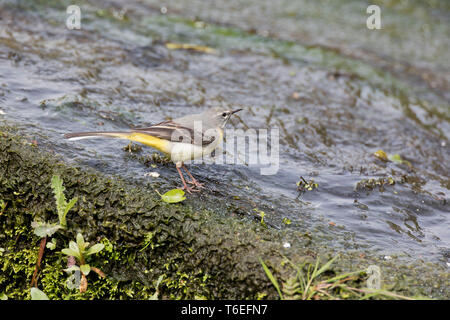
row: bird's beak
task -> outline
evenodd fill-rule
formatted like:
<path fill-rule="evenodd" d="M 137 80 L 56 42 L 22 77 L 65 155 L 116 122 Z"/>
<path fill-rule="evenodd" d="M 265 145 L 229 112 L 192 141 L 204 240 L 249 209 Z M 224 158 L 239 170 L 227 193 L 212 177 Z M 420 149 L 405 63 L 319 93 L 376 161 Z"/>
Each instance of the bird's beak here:
<path fill-rule="evenodd" d="M 231 114 L 237 113 L 238 112 L 244 109 L 237 109 L 233 111 L 232 110 Z"/>

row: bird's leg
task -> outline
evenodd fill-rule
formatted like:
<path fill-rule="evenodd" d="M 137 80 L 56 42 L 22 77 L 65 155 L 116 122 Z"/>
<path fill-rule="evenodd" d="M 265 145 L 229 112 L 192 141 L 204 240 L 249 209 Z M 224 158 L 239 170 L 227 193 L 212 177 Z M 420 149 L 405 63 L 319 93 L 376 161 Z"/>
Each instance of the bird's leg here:
<path fill-rule="evenodd" d="M 183 183 L 183 187 L 182 189 L 187 191 L 187 192 L 191 194 L 192 192 L 196 191 L 196 190 L 188 186 L 187 185 L 183 175 L 179 167 L 177 165 L 176 168 L 178 172 Z"/>
<path fill-rule="evenodd" d="M 192 181 L 188 182 L 194 185 L 199 188 L 204 188 L 204 184 L 201 183 L 196 180 L 193 176 L 188 170 L 186 166 L 183 163 L 182 166 L 192 180 Z"/>

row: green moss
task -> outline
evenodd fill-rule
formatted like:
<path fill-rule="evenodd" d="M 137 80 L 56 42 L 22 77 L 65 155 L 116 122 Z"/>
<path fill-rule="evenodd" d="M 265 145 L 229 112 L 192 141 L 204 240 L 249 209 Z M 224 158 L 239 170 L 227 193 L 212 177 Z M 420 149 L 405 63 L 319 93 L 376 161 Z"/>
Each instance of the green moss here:
<path fill-rule="evenodd" d="M 34 269 L 38 251 L 39 239 L 32 233 L 31 222 L 36 219 L 51 222 L 57 222 L 56 209 L 50 183 L 53 174 L 59 174 L 63 178 L 67 198 L 78 197 L 78 201 L 67 216 L 67 229 L 58 233 L 57 249 L 45 251 L 38 283 L 50 299 L 83 298 L 145 298 L 153 295 L 156 279 L 161 275 L 165 276 L 159 290 L 163 296 L 174 298 L 216 297 L 247 296 L 246 274 L 248 269 L 254 269 L 251 263 L 239 265 L 237 256 L 246 251 L 240 241 L 233 243 L 233 228 L 253 238 L 254 234 L 243 225 L 234 223 L 226 228 L 209 220 L 212 216 L 210 211 L 204 209 L 194 210 L 192 205 L 171 205 L 161 202 L 157 194 L 128 184 L 123 181 L 99 176 L 95 173 L 66 166 L 45 154 L 36 153 L 35 148 L 13 134 L 11 128 L 2 128 L 4 138 L 0 143 L 0 194 L 9 204 L 0 218 L 0 246 L 8 248 L 2 253 L 1 266 L 3 270 L 0 291 L 12 298 L 23 299 L 28 297 L 30 279 Z M 88 241 L 105 243 L 105 249 L 93 258 L 92 264 L 102 269 L 107 275 L 107 279 L 100 279 L 94 274 L 88 276 L 88 291 L 83 294 L 70 291 L 64 284 L 68 276 L 62 271 L 68 264 L 59 251 L 80 231 Z M 153 245 L 142 251 L 144 240 L 151 231 Z M 230 279 L 229 285 L 220 284 L 229 270 L 236 269 L 229 275 L 240 275 Z M 227 245 L 227 250 L 221 250 L 223 244 Z M 235 281 L 239 282 L 238 286 L 231 285 Z M 260 280 L 265 281 L 261 274 Z"/>

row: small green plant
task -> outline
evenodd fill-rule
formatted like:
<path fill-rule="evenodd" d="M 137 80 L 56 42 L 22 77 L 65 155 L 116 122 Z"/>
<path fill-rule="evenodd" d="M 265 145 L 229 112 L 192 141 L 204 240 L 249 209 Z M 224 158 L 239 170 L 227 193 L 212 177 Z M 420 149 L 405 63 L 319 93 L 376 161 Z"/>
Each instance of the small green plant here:
<path fill-rule="evenodd" d="M 327 277 L 325 273 L 330 270 L 330 266 L 335 262 L 338 256 L 333 258 L 321 265 L 320 258 L 316 259 L 315 263 L 307 260 L 299 265 L 296 265 L 286 258 L 286 260 L 292 267 L 296 271 L 295 275 L 286 280 L 280 287 L 277 280 L 264 262 L 260 258 L 260 262 L 267 276 L 277 291 L 280 299 L 292 300 L 331 299 L 368 299 L 374 297 L 386 297 L 396 299 L 412 299 L 386 290 L 378 289 L 358 288 L 353 285 L 364 280 L 365 270 L 360 270 L 342 274 L 331 277 Z"/>
<path fill-rule="evenodd" d="M 47 237 L 51 237 L 55 232 L 62 228 L 60 224 L 56 223 L 50 223 L 38 221 L 34 221 L 31 223 L 32 229 L 33 227 L 34 234 L 41 238 Z"/>
<path fill-rule="evenodd" d="M 267 228 L 267 226 L 265 222 L 264 218 L 266 215 L 267 214 L 263 211 L 256 208 L 252 209 L 256 212 L 257 212 L 261 219 L 260 222 L 262 226 Z"/>
<path fill-rule="evenodd" d="M 81 279 L 79 287 L 80 292 L 85 292 L 87 288 L 87 276 L 92 270 L 96 273 L 101 277 L 105 277 L 105 275 L 99 268 L 93 267 L 86 263 L 86 258 L 89 256 L 99 252 L 104 249 L 104 244 L 98 243 L 88 248 L 90 242 L 85 242 L 82 234 L 78 233 L 76 237 L 76 242 L 72 241 L 69 242 L 69 248 L 66 248 L 61 251 L 65 255 L 74 257 L 78 261 L 78 265 L 74 264 L 68 267 L 65 271 L 68 272 L 79 271 L 81 274 Z"/>
<path fill-rule="evenodd" d="M 44 251 L 46 247 L 52 250 L 56 247 L 56 240 L 54 239 L 46 245 L 47 239 L 60 229 L 67 227 L 66 218 L 67 214 L 77 201 L 77 197 L 74 198 L 67 203 L 64 194 L 64 189 L 62 179 L 57 175 L 52 176 L 51 184 L 55 197 L 59 223 L 53 223 L 38 221 L 33 221 L 31 224 L 34 232 L 41 240 L 39 252 L 35 269 L 30 286 L 37 286 L 37 277 Z"/>
<path fill-rule="evenodd" d="M 56 201 L 57 209 L 59 220 L 60 225 L 63 229 L 67 227 L 66 219 L 66 215 L 75 204 L 78 198 L 76 197 L 67 202 L 64 193 L 65 189 L 63 185 L 63 182 L 59 176 L 60 175 L 53 175 L 51 185 L 53 190 Z"/>

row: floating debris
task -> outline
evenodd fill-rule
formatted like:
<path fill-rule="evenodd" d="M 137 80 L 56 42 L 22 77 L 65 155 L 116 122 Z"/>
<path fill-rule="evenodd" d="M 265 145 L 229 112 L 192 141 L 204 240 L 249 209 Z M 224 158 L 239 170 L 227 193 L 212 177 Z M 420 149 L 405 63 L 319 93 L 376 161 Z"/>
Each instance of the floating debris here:
<path fill-rule="evenodd" d="M 217 50 L 210 47 L 199 45 L 192 44 L 172 43 L 166 43 L 166 47 L 170 50 L 189 50 L 210 54 L 218 54 Z"/>
<path fill-rule="evenodd" d="M 171 161 L 169 157 L 161 153 L 155 152 L 151 153 L 153 154 L 142 156 L 137 156 L 137 160 L 141 163 L 147 166 L 149 166 L 156 169 L 157 165 L 155 164 L 166 164 L 171 163 Z"/>
<path fill-rule="evenodd" d="M 375 156 L 381 160 L 386 161 L 388 161 L 389 160 L 387 155 L 384 151 L 380 149 L 381 150 L 379 150 L 375 152 L 374 153 Z"/>
<path fill-rule="evenodd" d="M 144 176 L 147 177 L 157 178 L 161 175 L 157 172 L 147 172 L 149 173 L 145 173 Z"/>
<path fill-rule="evenodd" d="M 394 155 L 389 155 L 388 158 L 390 161 L 401 164 L 405 164 L 409 166 L 410 167 L 412 167 L 411 163 L 409 161 L 405 160 L 398 154 L 392 154 Z"/>
<path fill-rule="evenodd" d="M 142 151 L 143 150 L 142 146 L 135 144 L 131 142 L 129 144 L 122 148 L 122 150 L 127 151 L 130 153 L 138 153 Z"/>
<path fill-rule="evenodd" d="M 372 190 L 378 187 L 380 191 L 385 191 L 384 187 L 387 185 L 395 185 L 396 182 L 395 182 L 394 178 L 390 177 L 386 177 L 388 178 L 377 178 L 379 179 L 372 178 L 368 179 L 364 179 L 360 181 L 356 184 L 355 190 L 364 190 L 364 189 L 368 190 Z"/>
<path fill-rule="evenodd" d="M 296 183 L 297 187 L 297 189 L 299 192 L 303 192 L 310 191 L 314 190 L 318 188 L 318 183 L 315 183 L 313 179 L 309 180 L 311 181 L 306 181 L 301 175 L 300 179 L 301 179 L 300 181 Z"/>
<path fill-rule="evenodd" d="M 293 92 L 291 96 L 294 100 L 299 100 L 300 98 L 300 94 L 297 92 Z"/>
<path fill-rule="evenodd" d="M 366 210 L 365 211 L 369 210 L 369 207 L 366 205 L 362 203 L 361 203 L 356 199 L 355 198 L 353 205 L 358 208 L 362 210 Z"/>
<path fill-rule="evenodd" d="M 386 162 L 390 161 L 396 163 L 401 164 L 405 164 L 409 166 L 410 167 L 412 167 L 411 163 L 409 161 L 405 160 L 398 154 L 393 154 L 389 155 L 381 149 L 375 152 L 374 151 L 374 156 L 375 156 L 379 159 Z"/>

